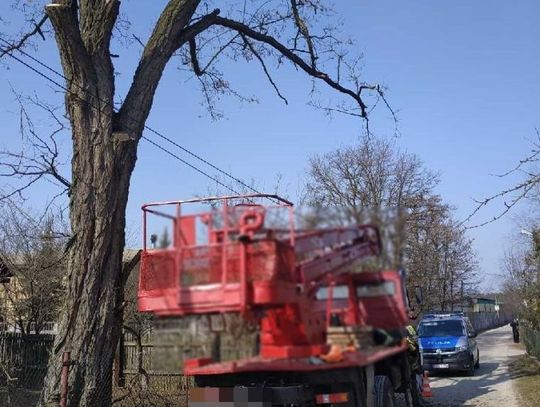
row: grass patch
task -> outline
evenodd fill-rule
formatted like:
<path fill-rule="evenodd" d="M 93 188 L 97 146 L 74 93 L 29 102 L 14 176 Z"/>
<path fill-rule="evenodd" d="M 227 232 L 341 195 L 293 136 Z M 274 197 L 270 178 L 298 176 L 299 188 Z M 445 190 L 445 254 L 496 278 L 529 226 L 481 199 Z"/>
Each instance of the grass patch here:
<path fill-rule="evenodd" d="M 519 357 L 511 363 L 510 362 L 509 368 L 514 378 L 513 384 L 516 389 L 520 399 L 520 405 L 527 407 L 531 407 L 540 406 L 540 363 L 534 358 L 526 354 Z"/>

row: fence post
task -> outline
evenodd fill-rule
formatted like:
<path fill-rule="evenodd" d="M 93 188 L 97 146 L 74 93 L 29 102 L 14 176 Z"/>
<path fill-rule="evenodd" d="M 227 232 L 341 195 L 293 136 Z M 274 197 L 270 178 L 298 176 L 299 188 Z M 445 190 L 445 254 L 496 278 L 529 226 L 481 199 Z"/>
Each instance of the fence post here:
<path fill-rule="evenodd" d="M 70 362 L 70 352 L 66 350 L 63 354 L 62 359 L 61 381 L 60 385 L 61 387 L 60 392 L 61 390 L 60 401 L 60 407 L 66 407 L 67 400 L 68 382 L 68 377 Z"/>

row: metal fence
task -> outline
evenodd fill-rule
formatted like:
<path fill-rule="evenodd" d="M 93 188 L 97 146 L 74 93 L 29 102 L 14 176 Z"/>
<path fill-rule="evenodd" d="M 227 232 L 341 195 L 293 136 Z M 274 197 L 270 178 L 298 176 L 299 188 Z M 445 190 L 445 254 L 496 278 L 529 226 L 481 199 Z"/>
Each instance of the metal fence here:
<path fill-rule="evenodd" d="M 512 313 L 503 311 L 498 312 L 487 312 L 467 313 L 465 314 L 469 319 L 474 328 L 477 332 L 481 332 L 490 329 L 496 328 L 510 323 L 513 317 Z"/>
<path fill-rule="evenodd" d="M 54 335 L 26 335 L 19 333 L 5 333 L 0 333 L 0 406 L 32 406 L 37 402 L 46 372 L 49 355 L 54 339 Z"/>
<path fill-rule="evenodd" d="M 1 332 L 0 337 L 0 407 L 30 407 L 37 404 L 46 374 L 49 357 L 54 341 L 54 335 L 27 335 L 11 332 Z M 127 362 L 122 365 L 122 386 L 118 385 L 117 381 L 113 380 L 112 393 L 113 405 L 119 407 L 141 407 L 145 406 L 164 407 L 182 407 L 187 405 L 187 389 L 192 386 L 191 378 L 183 376 L 180 369 L 173 371 L 155 371 L 151 369 L 153 353 L 161 347 L 150 342 L 153 338 L 151 334 L 144 337 L 144 352 L 140 371 L 135 370 L 135 355 L 137 351 L 130 340 L 129 334 L 123 352 L 128 355 Z M 111 383 L 105 383 L 97 391 L 108 391 Z M 66 377 L 71 373 L 67 366 Z M 114 369 L 118 369 L 119 365 L 115 365 Z M 63 369 L 59 364 L 58 369 Z"/>
<path fill-rule="evenodd" d="M 528 354 L 535 357 L 540 360 L 540 331 L 535 330 L 523 324 L 520 324 L 520 335 L 521 339 L 525 346 Z"/>

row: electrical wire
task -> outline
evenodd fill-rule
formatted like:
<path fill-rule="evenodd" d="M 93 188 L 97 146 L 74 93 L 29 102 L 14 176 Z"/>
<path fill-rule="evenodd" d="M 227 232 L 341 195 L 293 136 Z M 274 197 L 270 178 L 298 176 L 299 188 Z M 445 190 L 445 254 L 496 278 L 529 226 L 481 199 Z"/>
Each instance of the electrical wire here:
<path fill-rule="evenodd" d="M 191 151 L 148 125 L 144 125 L 144 128 L 188 154 L 236 182 L 252 192 L 259 193 L 259 191 L 247 184 L 242 180 L 223 170 L 202 157 Z M 38 64 L 65 80 L 68 80 L 62 73 L 46 64 L 23 50 L 17 48 L 16 50 Z M 0 41 L 9 46 L 12 44 L 0 37 Z M 60 86 L 67 91 L 64 87 L 55 82 L 56 86 Z M 102 102 L 109 103 L 108 101 L 102 100 Z"/>
<path fill-rule="evenodd" d="M 160 145 L 149 139 L 143 135 L 141 138 L 145 140 L 149 143 L 173 157 L 194 170 L 216 182 L 219 185 L 228 189 L 235 194 L 239 195 L 241 194 L 207 173 L 186 161 L 177 155 L 166 149 Z"/>
<path fill-rule="evenodd" d="M 215 170 L 241 185 L 245 188 L 256 193 L 261 193 L 240 179 L 225 171 L 193 152 L 148 125 L 144 125 L 144 128 L 164 140 Z M 157 143 L 150 140 L 148 137 L 142 136 L 143 139 L 191 168 L 212 180 L 221 186 L 236 194 L 240 195 L 237 191 L 220 181 L 214 177 L 183 159 Z M 19 58 L 13 55 L 13 51 L 8 51 L 0 47 L 1 51 L 48 81 L 67 92 L 72 93 L 67 87 L 59 83 L 45 74 Z M 46 69 L 50 71 L 66 81 L 68 80 L 63 74 L 23 50 L 17 48 L 16 50 L 20 53 Z M 12 44 L 0 36 L 0 41 L 9 46 Z M 110 105 L 110 101 L 100 100 L 108 105 Z M 94 105 L 89 104 L 100 111 L 102 110 Z M 127 115 L 130 120 L 136 120 Z M 273 198 L 266 198 L 273 202 Z"/>

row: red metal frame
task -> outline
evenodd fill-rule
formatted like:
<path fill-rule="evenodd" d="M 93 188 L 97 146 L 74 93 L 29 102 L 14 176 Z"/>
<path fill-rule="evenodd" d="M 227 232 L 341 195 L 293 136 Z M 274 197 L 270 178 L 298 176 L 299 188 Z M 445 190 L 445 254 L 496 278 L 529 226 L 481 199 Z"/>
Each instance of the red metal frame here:
<path fill-rule="evenodd" d="M 380 255 L 381 245 L 378 229 L 370 225 L 309 231 L 295 230 L 293 204 L 275 195 L 253 194 L 249 195 L 203 198 L 184 201 L 170 201 L 143 205 L 143 250 L 139 286 L 139 309 L 161 316 L 237 312 L 260 325 L 260 359 L 246 360 L 244 365 L 250 368 L 280 369 L 291 364 L 286 359 L 296 360 L 325 353 L 329 348 L 326 342 L 326 330 L 332 314 L 340 312 L 346 325 L 369 324 L 383 328 L 395 328 L 403 326 L 407 319 L 406 309 L 399 272 L 356 272 L 361 262 L 367 257 Z M 148 213 L 171 220 L 174 230 L 173 248 L 168 249 L 149 249 L 146 242 Z M 396 289 L 392 295 L 373 299 L 358 298 L 356 291 L 358 285 L 385 282 L 394 282 Z M 186 364 L 186 374 L 204 374 L 211 371 L 227 372 L 238 368 L 239 364 L 213 364 L 210 371 L 205 358 L 204 363 L 199 360 Z M 265 216 L 273 209 L 288 211 L 288 230 L 266 224 Z M 183 207 L 188 204 L 221 202 L 221 207 L 193 215 L 184 212 Z M 394 352 L 396 348 L 368 355 L 363 350 L 347 356 L 347 363 L 357 363 Z M 350 294 L 346 299 L 333 299 L 332 287 L 337 285 L 346 285 Z M 197 244 L 197 224 L 206 229 L 207 243 Z M 328 287 L 329 295 L 325 301 L 317 300 L 316 293 L 322 287 Z M 255 205 L 254 200 L 269 198 L 278 204 L 269 206 Z M 156 209 L 163 206 L 174 206 L 174 216 Z M 374 319 L 370 310 L 380 309 L 388 315 Z M 239 205 L 230 205 L 238 199 L 244 201 Z"/>
<path fill-rule="evenodd" d="M 208 375 L 262 371 L 296 371 L 300 372 L 305 371 L 315 371 L 336 369 L 352 367 L 367 366 L 403 352 L 407 350 L 407 344 L 403 342 L 395 346 L 388 347 L 380 346 L 353 352 L 348 352 L 343 354 L 344 359 L 339 362 L 328 364 L 313 364 L 309 358 L 275 358 L 273 359 L 258 357 L 220 363 L 210 363 L 207 359 L 198 364 L 191 361 L 188 365 L 184 367 L 184 374 L 191 376 Z"/>

